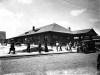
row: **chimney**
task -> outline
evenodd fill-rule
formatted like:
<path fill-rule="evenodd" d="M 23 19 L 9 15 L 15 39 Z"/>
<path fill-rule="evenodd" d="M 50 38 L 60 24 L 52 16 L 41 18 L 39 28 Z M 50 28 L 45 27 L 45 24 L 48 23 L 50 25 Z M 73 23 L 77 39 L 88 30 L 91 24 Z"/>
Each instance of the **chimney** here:
<path fill-rule="evenodd" d="M 35 31 L 35 27 L 34 25 L 32 30 Z"/>
<path fill-rule="evenodd" d="M 68 30 L 71 30 L 70 26 L 69 28 L 68 26 Z"/>

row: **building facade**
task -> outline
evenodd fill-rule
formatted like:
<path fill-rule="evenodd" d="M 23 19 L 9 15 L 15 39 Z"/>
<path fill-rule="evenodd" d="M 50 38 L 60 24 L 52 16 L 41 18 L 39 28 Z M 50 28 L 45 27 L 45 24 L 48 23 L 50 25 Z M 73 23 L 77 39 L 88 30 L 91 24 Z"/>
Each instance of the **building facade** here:
<path fill-rule="evenodd" d="M 92 39 L 92 37 L 97 35 L 97 33 L 92 29 L 87 29 L 75 31 L 72 31 L 61 26 L 57 24 L 54 23 L 43 27 L 42 27 L 35 29 L 35 27 L 32 28 L 32 30 L 28 31 L 23 34 L 20 35 L 16 37 L 10 38 L 15 40 L 14 41 L 18 42 L 16 41 L 20 41 L 22 43 L 26 43 L 28 39 L 32 45 L 34 42 L 34 44 L 38 44 L 38 40 L 39 42 L 40 40 L 41 44 L 44 44 L 46 41 L 48 45 L 51 45 L 51 42 L 54 46 L 57 41 L 60 42 L 62 42 L 63 45 L 66 45 L 67 42 L 71 42 L 80 41 L 87 39 Z"/>

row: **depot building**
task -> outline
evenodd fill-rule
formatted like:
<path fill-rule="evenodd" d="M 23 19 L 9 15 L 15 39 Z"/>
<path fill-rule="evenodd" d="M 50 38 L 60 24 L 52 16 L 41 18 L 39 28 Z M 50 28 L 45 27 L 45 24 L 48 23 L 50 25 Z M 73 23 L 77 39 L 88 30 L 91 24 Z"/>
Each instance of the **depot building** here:
<path fill-rule="evenodd" d="M 63 27 L 55 23 L 52 24 L 48 25 L 38 28 L 35 28 L 33 25 L 32 30 L 30 30 L 16 37 L 11 38 L 8 40 L 14 39 L 14 41 L 20 41 L 22 43 L 26 43 L 28 39 L 32 45 L 34 42 L 34 44 L 38 44 L 38 40 L 39 42 L 40 40 L 41 44 L 44 44 L 45 40 L 49 46 L 52 42 L 54 46 L 57 41 L 60 42 L 62 42 L 63 45 L 67 45 L 65 44 L 69 42 L 81 41 L 87 39 L 91 39 L 92 41 L 92 37 L 97 36 L 97 34 L 92 27 L 92 29 L 86 29 L 82 30 L 72 31 L 69 29 Z"/>

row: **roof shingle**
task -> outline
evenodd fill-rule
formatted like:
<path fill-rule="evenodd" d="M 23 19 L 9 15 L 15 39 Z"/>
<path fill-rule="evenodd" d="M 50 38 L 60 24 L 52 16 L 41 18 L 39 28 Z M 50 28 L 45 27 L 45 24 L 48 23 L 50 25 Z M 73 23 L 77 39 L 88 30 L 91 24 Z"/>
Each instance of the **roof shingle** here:
<path fill-rule="evenodd" d="M 93 28 L 89 29 L 86 29 L 74 31 L 72 31 L 72 34 L 79 34 L 86 33 L 94 29 L 91 29 Z"/>
<path fill-rule="evenodd" d="M 56 32 L 67 33 L 71 33 L 71 31 L 55 23 L 52 24 L 38 28 L 38 30 L 36 31 L 31 30 L 27 32 L 25 32 L 25 33 L 20 35 L 20 36 L 24 36 L 29 35 L 40 33 L 50 31 Z"/>

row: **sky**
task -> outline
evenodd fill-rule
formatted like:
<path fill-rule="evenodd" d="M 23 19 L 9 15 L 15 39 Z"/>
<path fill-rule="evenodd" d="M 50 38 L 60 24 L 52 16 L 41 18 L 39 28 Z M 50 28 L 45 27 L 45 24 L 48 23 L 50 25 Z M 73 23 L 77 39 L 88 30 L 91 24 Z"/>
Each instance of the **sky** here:
<path fill-rule="evenodd" d="M 17 36 L 24 33 L 24 32 L 28 31 L 32 29 L 32 26 L 35 26 L 35 28 L 41 27 L 47 25 L 54 23 L 56 23 L 66 28 L 71 27 L 71 30 L 78 30 L 92 28 L 100 35 L 100 16 L 99 18 L 100 12 L 100 0 L 0 0 L 0 31 L 5 31 L 6 33 L 6 38 L 9 38 Z"/>

